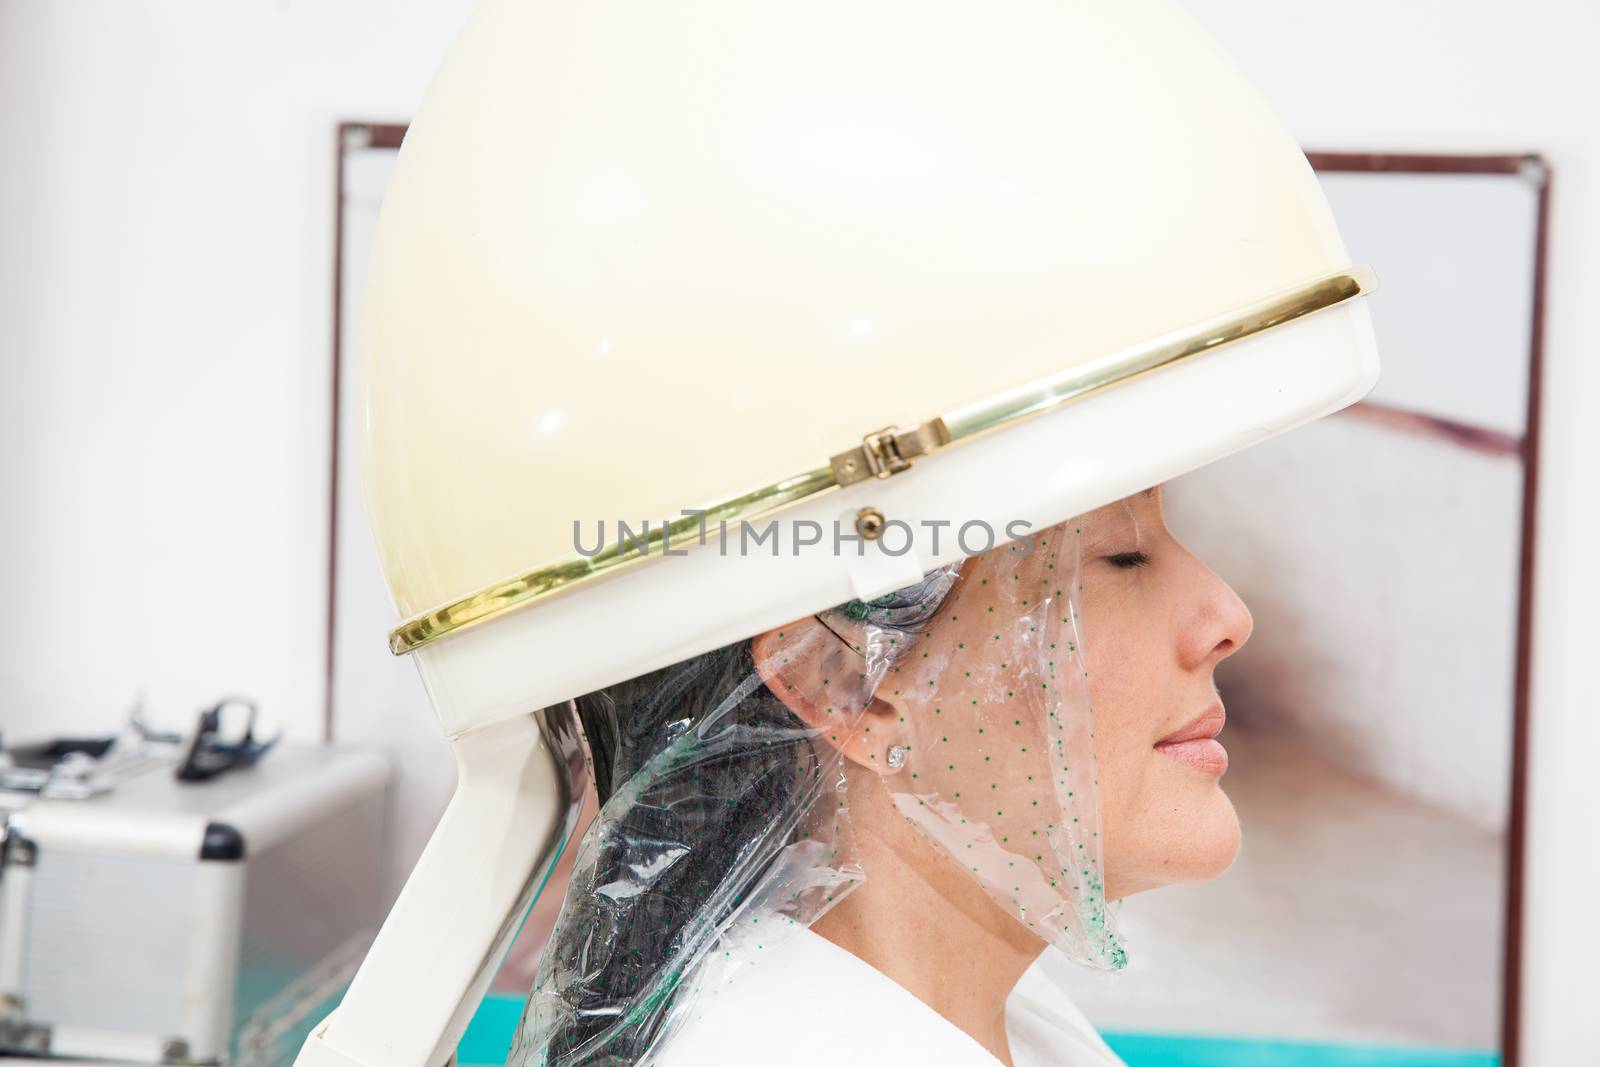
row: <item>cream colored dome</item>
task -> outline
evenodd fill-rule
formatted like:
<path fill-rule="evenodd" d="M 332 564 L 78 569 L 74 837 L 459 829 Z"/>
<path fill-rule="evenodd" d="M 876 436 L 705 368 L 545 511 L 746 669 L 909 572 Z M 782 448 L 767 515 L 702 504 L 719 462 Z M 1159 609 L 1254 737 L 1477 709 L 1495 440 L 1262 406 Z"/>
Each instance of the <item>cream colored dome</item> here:
<path fill-rule="evenodd" d="M 907 426 L 1141 341 L 1213 318 L 1347 266 L 1347 256 L 1314 176 L 1296 144 L 1230 61 L 1186 15 L 1167 2 L 809 0 L 805 3 L 487 0 L 448 59 L 407 136 L 381 216 L 363 311 L 360 433 L 368 509 L 397 611 L 417 614 L 573 552 L 573 522 L 656 520 L 814 469 L 884 424 Z M 1191 462 L 1185 440 L 1172 441 L 1175 466 Z"/>
<path fill-rule="evenodd" d="M 581 774 L 568 700 L 838 604 L 899 588 L 963 554 L 952 536 L 902 553 L 837 551 L 829 542 L 775 555 L 692 546 L 681 557 L 587 557 L 574 546 L 573 524 L 656 523 L 720 501 L 729 515 L 780 514 L 789 527 L 849 524 L 864 512 L 915 529 L 932 523 L 1041 528 L 1187 471 L 1356 400 L 1378 374 L 1361 269 L 1352 267 L 1302 152 L 1227 59 L 1179 9 L 1160 0 L 484 0 L 411 125 L 378 224 L 362 318 L 359 435 L 367 511 L 401 623 L 390 647 L 410 652 L 459 761 L 458 792 L 339 1009 L 308 1040 L 299 1067 L 430 1067 L 444 1061 L 576 818 Z"/>

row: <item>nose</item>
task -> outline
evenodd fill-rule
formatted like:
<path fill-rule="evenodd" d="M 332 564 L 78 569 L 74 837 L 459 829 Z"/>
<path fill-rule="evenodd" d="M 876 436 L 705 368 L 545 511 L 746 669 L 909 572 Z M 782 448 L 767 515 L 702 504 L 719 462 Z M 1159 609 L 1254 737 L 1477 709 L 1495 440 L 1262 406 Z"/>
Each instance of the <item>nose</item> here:
<path fill-rule="evenodd" d="M 1230 586 L 1191 553 L 1186 583 L 1188 588 L 1179 622 L 1179 650 L 1184 669 L 1211 668 L 1233 654 L 1247 642 L 1253 630 L 1253 619 L 1246 605 Z"/>

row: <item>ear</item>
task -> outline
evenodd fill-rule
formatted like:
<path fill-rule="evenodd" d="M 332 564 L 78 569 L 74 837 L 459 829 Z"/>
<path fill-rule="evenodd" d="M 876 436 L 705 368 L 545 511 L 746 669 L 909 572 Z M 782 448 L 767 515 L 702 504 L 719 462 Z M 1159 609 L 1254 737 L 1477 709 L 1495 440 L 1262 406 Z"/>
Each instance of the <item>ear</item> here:
<path fill-rule="evenodd" d="M 898 698 L 876 692 L 882 687 L 867 676 L 865 659 L 813 616 L 754 637 L 751 651 L 762 682 L 803 722 L 817 732 L 818 739 L 840 751 L 850 761 L 884 775 L 897 773 L 888 763 L 888 749 L 896 743 L 909 749 L 911 732 L 907 729 L 905 706 Z"/>

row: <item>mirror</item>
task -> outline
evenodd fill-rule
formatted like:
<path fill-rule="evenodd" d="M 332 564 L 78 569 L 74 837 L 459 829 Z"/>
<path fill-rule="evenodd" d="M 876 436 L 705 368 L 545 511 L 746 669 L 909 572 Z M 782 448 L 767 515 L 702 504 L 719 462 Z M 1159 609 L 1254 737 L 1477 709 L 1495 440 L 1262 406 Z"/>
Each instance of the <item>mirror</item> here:
<path fill-rule="evenodd" d="M 1134 897 L 1121 908 L 1134 962 L 1118 976 L 1052 969 L 1131 1067 L 1167 1065 L 1429 1067 L 1489 1067 L 1515 1047 L 1523 752 L 1530 648 L 1531 527 L 1537 480 L 1538 332 L 1547 172 L 1536 158 L 1312 154 L 1353 255 L 1377 268 L 1381 288 L 1370 300 L 1385 368 L 1377 389 L 1358 406 L 1169 484 L 1166 498 L 1172 530 L 1241 594 L 1256 618 L 1252 641 L 1218 671 L 1231 722 L 1223 738 L 1233 756 L 1225 784 L 1241 815 L 1245 844 L 1236 866 L 1217 882 Z M 391 889 L 398 889 L 451 792 L 454 768 L 412 664 L 389 655 L 383 638 L 395 621 L 363 514 L 354 449 L 354 333 L 368 249 L 404 127 L 349 123 L 341 129 L 337 291 L 334 567 L 330 592 L 329 737 L 388 745 L 400 775 Z M 547 893 L 462 1048 L 462 1062 L 500 1062 L 560 892 Z"/>

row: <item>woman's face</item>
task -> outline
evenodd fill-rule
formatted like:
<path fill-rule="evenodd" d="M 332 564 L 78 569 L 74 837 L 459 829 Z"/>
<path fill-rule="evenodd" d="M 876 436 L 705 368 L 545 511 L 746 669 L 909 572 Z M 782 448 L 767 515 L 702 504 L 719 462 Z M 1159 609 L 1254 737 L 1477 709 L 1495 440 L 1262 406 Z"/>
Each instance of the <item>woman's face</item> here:
<path fill-rule="evenodd" d="M 1037 533 L 1027 550 L 1005 545 L 965 562 L 952 590 L 878 682 L 854 732 L 829 735 L 850 759 L 877 772 L 901 814 L 919 825 L 984 883 L 995 900 L 1048 938 L 1052 927 L 1081 922 L 1105 901 L 1171 882 L 1209 878 L 1229 865 L 1238 847 L 1234 810 L 1218 786 L 1227 756 L 1213 738 L 1223 724 L 1213 669 L 1249 638 L 1251 617 L 1236 595 L 1166 531 L 1157 488 Z M 868 677 L 833 661 L 863 647 L 864 637 L 839 612 L 820 617 L 843 640 L 832 644 L 833 656 L 789 657 L 771 635 L 758 640 L 758 656 L 780 653 L 770 681 L 798 713 L 821 726 L 837 720 L 841 679 Z M 1062 900 L 1090 903 L 1085 909 L 1060 911 Z M 804 623 L 787 628 L 789 642 Z"/>
<path fill-rule="evenodd" d="M 876 689 L 881 714 L 866 717 L 889 742 L 902 735 L 912 747 L 902 771 L 885 779 L 901 811 L 947 844 L 981 876 L 1003 906 L 1040 916 L 1062 889 L 1112 900 L 1167 883 L 1211 878 L 1227 867 L 1238 849 L 1239 829 L 1232 806 L 1219 785 L 1228 757 L 1216 738 L 1224 716 L 1212 674 L 1217 664 L 1246 642 L 1251 630 L 1251 616 L 1234 592 L 1173 538 L 1164 523 L 1159 486 L 1036 534 L 1026 556 L 1006 545 L 967 561 L 951 594 L 904 658 Z M 1079 588 L 1074 606 L 1063 593 L 1076 556 Z M 1099 831 L 1093 825 L 1093 793 L 1099 793 Z M 1102 859 L 1093 863 L 1097 831 Z"/>
<path fill-rule="evenodd" d="M 1213 677 L 1216 666 L 1248 641 L 1253 624 L 1248 610 L 1233 590 L 1176 540 L 1164 524 L 1159 487 L 1089 513 L 1075 522 L 1081 531 L 1080 605 L 1094 723 L 1108 895 L 1114 899 L 1168 883 L 1213 878 L 1230 864 L 1238 849 L 1239 828 L 1231 803 L 1219 787 L 1228 756 L 1213 738 L 1223 725 L 1223 709 Z"/>

